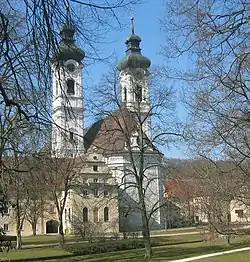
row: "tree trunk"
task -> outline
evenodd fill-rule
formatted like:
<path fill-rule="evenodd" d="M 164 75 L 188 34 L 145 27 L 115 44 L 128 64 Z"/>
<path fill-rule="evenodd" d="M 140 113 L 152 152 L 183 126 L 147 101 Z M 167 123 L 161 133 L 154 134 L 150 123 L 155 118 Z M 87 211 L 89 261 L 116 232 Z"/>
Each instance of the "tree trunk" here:
<path fill-rule="evenodd" d="M 231 241 L 230 237 L 230 234 L 228 234 L 227 237 L 227 244 L 230 245 L 231 244 L 230 239 Z"/>
<path fill-rule="evenodd" d="M 148 220 L 146 207 L 145 205 L 144 196 L 142 192 L 143 191 L 139 189 L 139 196 L 141 208 L 141 214 L 142 220 L 143 232 L 142 230 L 144 244 L 145 248 L 145 260 L 149 260 L 151 259 L 153 254 L 152 251 L 150 236 L 150 232 Z"/>
<path fill-rule="evenodd" d="M 227 235 L 227 244 L 230 245 L 231 244 L 230 241 L 230 231 L 229 233 L 230 229 L 230 225 L 231 217 L 230 213 L 228 213 L 227 218 L 227 232 L 228 230 Z"/>
<path fill-rule="evenodd" d="M 17 201 L 16 214 L 16 225 L 17 241 L 16 248 L 19 249 L 21 249 L 21 233 L 22 227 L 21 222 L 19 205 L 19 201 Z"/>
<path fill-rule="evenodd" d="M 61 247 L 63 247 L 65 242 L 64 237 L 63 226 L 62 215 L 60 215 L 59 218 L 59 247 L 63 248 Z"/>
<path fill-rule="evenodd" d="M 123 239 L 127 239 L 127 234 L 124 230 L 123 235 Z"/>
<path fill-rule="evenodd" d="M 19 229 L 17 229 L 17 240 L 16 238 L 17 242 L 16 247 L 17 249 L 21 249 L 22 244 L 21 239 L 21 230 Z"/>
<path fill-rule="evenodd" d="M 36 236 L 36 224 L 38 223 L 33 222 L 32 225 L 32 232 L 33 236 Z"/>
<path fill-rule="evenodd" d="M 143 234 L 143 238 L 145 249 L 145 260 L 147 260 L 151 259 L 153 254 L 152 251 L 150 236 L 150 233 L 149 228 L 150 227 L 146 226 L 144 228 Z"/>

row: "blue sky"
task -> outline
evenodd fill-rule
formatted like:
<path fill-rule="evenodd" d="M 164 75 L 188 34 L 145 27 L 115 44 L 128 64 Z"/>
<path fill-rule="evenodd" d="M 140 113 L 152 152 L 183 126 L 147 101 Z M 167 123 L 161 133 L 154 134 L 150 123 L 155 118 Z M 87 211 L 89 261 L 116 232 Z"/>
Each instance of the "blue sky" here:
<path fill-rule="evenodd" d="M 161 46 L 164 44 L 164 33 L 161 31 L 159 19 L 163 18 L 164 12 L 164 7 L 163 0 L 148 0 L 134 7 L 131 13 L 122 14 L 121 20 L 125 25 L 124 30 L 111 32 L 106 35 L 107 41 L 108 43 L 112 38 L 112 43 L 106 44 L 102 44 L 101 48 L 104 54 L 108 55 L 114 52 L 119 59 L 123 58 L 126 49 L 125 42 L 126 37 L 130 34 L 131 29 L 130 20 L 131 16 L 134 16 L 135 34 L 139 35 L 142 39 L 141 46 L 143 55 L 147 56 L 151 60 L 152 66 L 160 65 L 164 65 L 164 57 L 160 53 Z M 103 73 L 107 72 L 108 68 L 105 64 L 96 62 L 92 65 L 87 66 L 86 71 L 87 69 L 86 75 L 84 78 L 84 84 L 85 94 L 94 86 L 98 84 Z M 163 149 L 165 156 L 173 158 L 186 158 L 184 146 L 179 146 L 179 148 L 175 147 L 167 148 Z M 179 117 L 182 118 L 185 116 L 185 111 L 181 105 L 177 105 L 178 110 L 177 111 Z"/>

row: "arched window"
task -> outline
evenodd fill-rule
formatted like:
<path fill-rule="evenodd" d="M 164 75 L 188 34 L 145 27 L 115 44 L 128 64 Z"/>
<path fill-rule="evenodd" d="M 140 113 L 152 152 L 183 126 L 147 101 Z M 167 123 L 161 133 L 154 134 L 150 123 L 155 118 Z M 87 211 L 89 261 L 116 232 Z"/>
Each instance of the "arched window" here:
<path fill-rule="evenodd" d="M 98 222 L 99 221 L 98 214 L 98 209 L 99 208 L 95 207 L 93 212 L 94 218 L 94 222 Z"/>
<path fill-rule="evenodd" d="M 127 90 L 125 86 L 124 88 L 124 100 L 126 103 L 127 99 Z"/>
<path fill-rule="evenodd" d="M 85 207 L 83 209 L 83 222 L 88 222 L 88 209 L 89 208 Z"/>
<path fill-rule="evenodd" d="M 106 207 L 104 209 L 104 221 L 109 221 L 109 209 L 110 208 Z"/>
<path fill-rule="evenodd" d="M 69 133 L 69 137 L 70 141 L 74 140 L 74 134 L 71 130 Z"/>
<path fill-rule="evenodd" d="M 135 96 L 136 94 L 136 100 L 139 102 L 141 102 L 142 98 L 142 86 L 138 84 L 136 87 L 135 94 L 136 92 Z"/>
<path fill-rule="evenodd" d="M 58 93 L 58 81 L 56 81 L 56 90 L 55 94 L 57 97 Z"/>
<path fill-rule="evenodd" d="M 68 218 L 70 222 L 71 220 L 71 211 L 69 207 L 68 212 Z"/>
<path fill-rule="evenodd" d="M 70 95 L 74 95 L 75 93 L 75 84 L 74 80 L 70 79 L 68 79 L 67 82 L 67 94 Z"/>
<path fill-rule="evenodd" d="M 67 209 L 65 207 L 65 220 L 67 220 Z"/>

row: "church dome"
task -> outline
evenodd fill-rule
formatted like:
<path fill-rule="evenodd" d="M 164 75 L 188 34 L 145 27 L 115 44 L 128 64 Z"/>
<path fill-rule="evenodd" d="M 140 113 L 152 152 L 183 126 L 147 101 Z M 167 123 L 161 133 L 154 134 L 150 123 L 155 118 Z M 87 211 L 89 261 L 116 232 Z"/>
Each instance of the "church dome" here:
<path fill-rule="evenodd" d="M 141 50 L 140 45 L 141 39 L 139 36 L 135 35 L 134 31 L 133 18 L 131 18 L 132 24 L 132 31 L 130 35 L 127 38 L 125 42 L 126 46 L 127 46 L 126 55 L 123 59 L 119 62 L 117 67 L 119 71 L 121 71 L 127 68 L 139 68 L 146 69 L 150 67 L 151 63 L 151 61 L 146 57 L 141 54 Z"/>
<path fill-rule="evenodd" d="M 75 31 L 75 27 L 70 21 L 66 21 L 68 22 L 64 23 L 60 30 L 61 42 L 60 40 L 59 46 L 56 52 L 53 54 L 52 59 L 54 61 L 65 61 L 71 59 L 75 60 L 79 63 L 85 56 L 85 52 L 80 48 L 76 46 L 74 37 Z"/>

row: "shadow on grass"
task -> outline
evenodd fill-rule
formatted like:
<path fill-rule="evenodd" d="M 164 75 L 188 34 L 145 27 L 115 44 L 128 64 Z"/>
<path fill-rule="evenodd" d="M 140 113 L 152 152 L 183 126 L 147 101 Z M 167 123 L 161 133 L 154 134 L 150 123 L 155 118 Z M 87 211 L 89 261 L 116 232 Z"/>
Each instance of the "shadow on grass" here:
<path fill-rule="evenodd" d="M 222 251 L 230 248 L 223 246 L 204 246 L 189 248 L 191 247 L 180 247 L 173 246 L 169 247 L 162 247 L 154 248 L 154 256 L 152 261 L 163 261 L 180 259 L 188 257 L 197 256 L 202 254 L 218 252 Z M 108 262 L 121 261 L 119 262 L 128 261 L 143 261 L 144 256 L 143 254 L 143 250 L 131 250 L 131 252 L 123 252 L 125 251 L 115 253 L 103 254 L 101 257 L 96 255 L 90 256 L 85 256 L 84 261 L 93 262 Z M 77 261 L 82 261 L 84 260 L 77 260 L 77 257 L 76 260 L 70 260 L 70 262 Z M 230 249 L 236 248 L 232 246 Z"/>
<path fill-rule="evenodd" d="M 190 243 L 181 245 L 169 245 L 157 247 L 153 247 L 154 256 L 152 261 L 165 261 L 179 259 L 196 256 L 203 254 L 213 253 L 236 248 L 240 247 L 249 246 L 249 241 L 245 241 L 240 243 L 236 243 L 229 246 L 225 244 L 223 245 L 210 244 L 206 243 L 206 244 L 201 243 L 191 244 Z M 114 262 L 121 261 L 119 262 L 132 261 L 144 261 L 144 249 L 135 249 L 131 250 L 121 251 L 98 254 L 87 255 L 83 256 L 65 255 L 50 257 L 44 257 L 28 259 L 16 260 L 10 260 L 14 262 L 29 261 L 43 261 L 54 262 L 58 261 L 63 262 L 78 262 L 82 261 L 87 262 Z"/>

